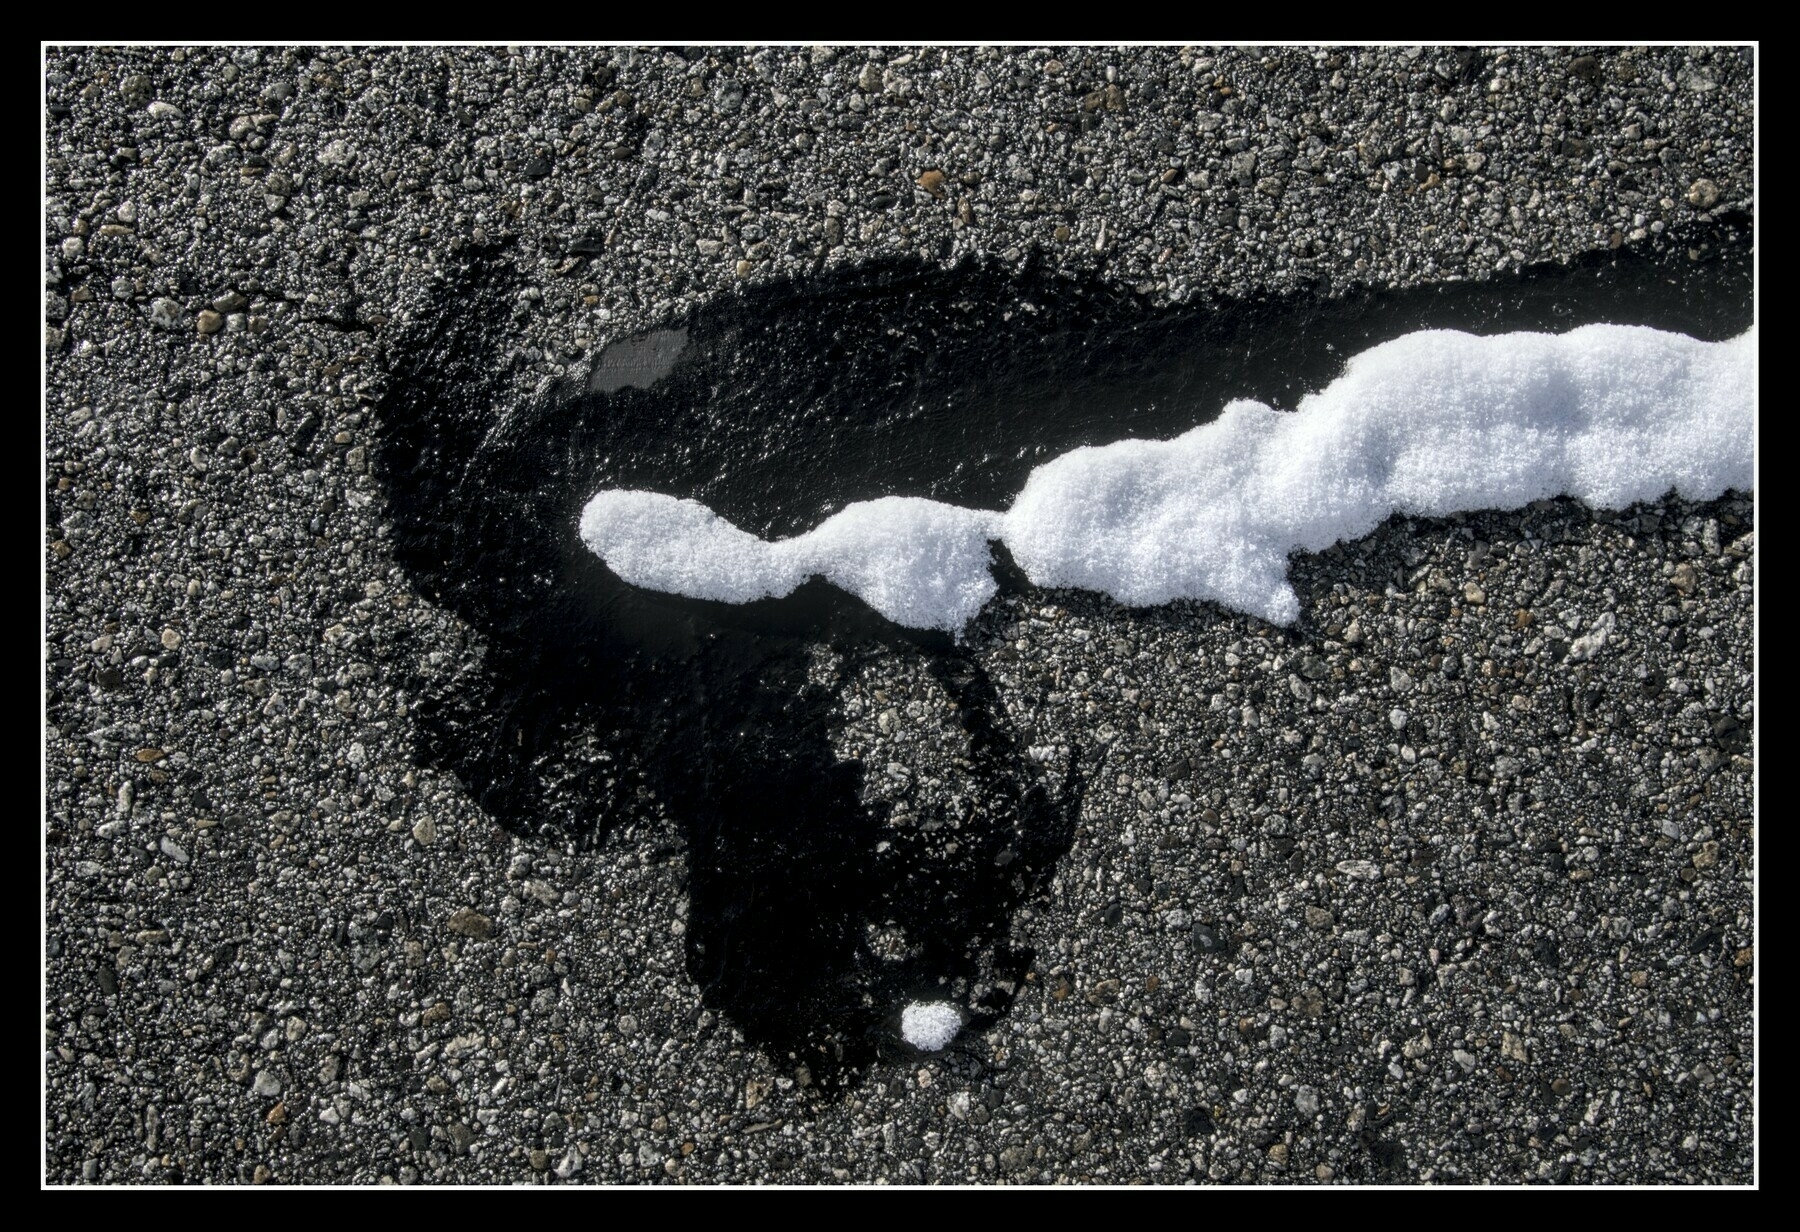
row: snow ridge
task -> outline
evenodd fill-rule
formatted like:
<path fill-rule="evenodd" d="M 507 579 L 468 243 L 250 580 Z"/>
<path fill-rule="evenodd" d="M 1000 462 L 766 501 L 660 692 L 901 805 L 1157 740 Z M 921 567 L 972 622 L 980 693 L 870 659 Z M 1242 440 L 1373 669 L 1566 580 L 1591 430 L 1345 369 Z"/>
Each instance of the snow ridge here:
<path fill-rule="evenodd" d="M 1450 331 L 1418 331 L 1351 358 L 1342 376 L 1288 414 L 1248 400 L 1232 401 L 1217 418 L 1167 442 L 1134 440 L 1072 450 L 1036 469 L 1005 514 L 893 495 L 850 505 L 808 533 L 771 544 L 736 527 L 695 501 L 642 491 L 602 490 L 583 509 L 580 536 L 625 582 L 650 589 L 733 603 L 783 595 L 820 574 L 901 625 L 959 631 L 995 592 L 988 540 L 1002 540 L 1035 585 L 1094 589 L 1137 607 L 1183 598 L 1207 599 L 1282 625 L 1297 619 L 1300 604 L 1286 578 L 1288 554 L 1366 535 L 1393 513 L 1426 516 L 1523 505 L 1560 494 L 1612 509 L 1676 492 L 1693 500 L 1754 488 L 1756 332 L 1716 344 L 1642 327 L 1592 324 L 1561 335 L 1516 333 L 1485 337 Z"/>

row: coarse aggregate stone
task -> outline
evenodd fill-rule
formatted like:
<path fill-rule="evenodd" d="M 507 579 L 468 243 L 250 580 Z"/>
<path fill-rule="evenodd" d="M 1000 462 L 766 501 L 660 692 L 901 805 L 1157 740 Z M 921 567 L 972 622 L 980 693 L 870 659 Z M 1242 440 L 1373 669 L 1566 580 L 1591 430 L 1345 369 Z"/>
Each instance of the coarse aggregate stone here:
<path fill-rule="evenodd" d="M 1043 263 L 1170 303 L 1481 280 L 1611 249 L 1747 242 L 1754 215 L 1754 56 L 1748 48 L 46 48 L 45 82 L 44 1178 L 51 1183 L 1751 1183 L 1755 1177 L 1755 504 L 1746 494 L 1594 512 L 1570 501 L 1384 527 L 1292 565 L 1304 615 L 1288 630 L 1197 603 L 1134 611 L 1082 592 L 1002 596 L 966 641 L 1049 781 L 1088 768 L 1074 843 L 1010 929 L 1035 959 L 1008 1011 L 930 1056 L 896 1046 L 842 1089 L 824 1090 L 801 1057 L 764 1055 L 705 1003 L 684 968 L 685 866 L 677 828 L 646 799 L 594 846 L 512 836 L 420 754 L 414 709 L 476 670 L 481 636 L 415 590 L 395 560 L 375 468 L 390 344 L 479 251 L 519 272 L 509 377 L 522 397 L 584 372 L 599 349 L 743 284 L 889 257 Z M 967 740 L 939 681 L 904 654 L 852 664 L 821 655 L 815 672 L 840 690 L 839 751 L 882 769 L 867 780 L 904 841 L 947 857 Z"/>

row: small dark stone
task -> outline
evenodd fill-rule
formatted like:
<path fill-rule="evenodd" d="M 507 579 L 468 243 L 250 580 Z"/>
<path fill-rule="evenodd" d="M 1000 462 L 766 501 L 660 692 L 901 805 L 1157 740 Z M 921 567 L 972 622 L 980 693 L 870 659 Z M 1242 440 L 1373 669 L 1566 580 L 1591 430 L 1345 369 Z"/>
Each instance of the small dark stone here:
<path fill-rule="evenodd" d="M 1402 1145 L 1391 1139 L 1378 1139 L 1369 1144 L 1369 1152 L 1376 1168 L 1381 1176 L 1390 1176 L 1403 1170 L 1405 1166 L 1405 1153 Z"/>
<path fill-rule="evenodd" d="M 1461 47 L 1452 50 L 1449 57 L 1455 78 L 1467 85 L 1480 79 L 1484 62 L 1480 53 L 1473 47 Z"/>
<path fill-rule="evenodd" d="M 1688 945 L 1689 953 L 1697 954 L 1718 948 L 1723 937 L 1722 930 L 1715 926 L 1707 929 L 1700 934 Z"/>
<path fill-rule="evenodd" d="M 116 994 L 118 990 L 118 981 L 116 971 L 110 963 L 103 963 L 98 967 L 97 974 L 98 982 L 103 993 L 108 996 Z"/>
<path fill-rule="evenodd" d="M 1197 1106 L 1188 1110 L 1183 1117 L 1183 1130 L 1186 1137 L 1191 1138 L 1211 1135 L 1216 1130 L 1215 1122 L 1209 1109 Z"/>

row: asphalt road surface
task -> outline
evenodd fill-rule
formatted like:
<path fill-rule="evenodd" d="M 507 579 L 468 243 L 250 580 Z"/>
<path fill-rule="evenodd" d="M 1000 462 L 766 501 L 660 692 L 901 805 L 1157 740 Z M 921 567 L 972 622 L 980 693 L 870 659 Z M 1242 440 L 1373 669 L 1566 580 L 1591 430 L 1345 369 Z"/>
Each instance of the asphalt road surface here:
<path fill-rule="evenodd" d="M 1435 323 L 1489 331 L 1620 320 L 1727 338 L 1752 324 L 1755 54 L 1748 48 L 48 48 L 45 52 L 44 1178 L 50 1183 L 506 1184 L 1753 1183 L 1755 1179 L 1755 506 L 1750 492 L 1598 512 L 1566 500 L 1432 521 L 1395 517 L 1365 539 L 1291 562 L 1304 615 L 1289 629 L 1197 602 L 1135 611 L 1088 593 L 1032 590 L 1015 572 L 962 640 L 904 634 L 819 582 L 785 604 L 729 609 L 634 593 L 571 545 L 586 485 L 649 476 L 787 535 L 843 500 L 894 489 L 997 507 L 1032 464 L 1074 444 L 1169 432 L 1247 391 L 1288 406 L 1366 342 Z M 920 1052 L 900 1032 L 905 1005 L 942 1002 L 963 1024 L 946 1049 Z M 856 437 L 876 406 L 897 435 Z"/>

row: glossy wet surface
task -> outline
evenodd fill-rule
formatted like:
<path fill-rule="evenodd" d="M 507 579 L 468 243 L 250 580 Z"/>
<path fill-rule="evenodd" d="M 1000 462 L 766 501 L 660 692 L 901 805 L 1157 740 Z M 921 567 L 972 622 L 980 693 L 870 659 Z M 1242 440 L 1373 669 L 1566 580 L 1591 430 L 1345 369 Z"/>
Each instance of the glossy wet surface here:
<path fill-rule="evenodd" d="M 499 257 L 474 270 L 407 342 L 382 414 L 390 444 L 379 462 L 394 510 L 401 558 L 424 592 L 456 610 L 489 640 L 480 677 L 438 690 L 424 708 L 430 760 L 455 772 L 500 824 L 516 831 L 590 840 L 649 810 L 666 809 L 682 829 L 690 863 L 687 967 L 710 1000 L 763 1048 L 804 1059 L 827 1083 L 892 1047 L 898 1002 L 942 983 L 989 990 L 967 1009 L 977 1017 L 1002 1013 L 1033 957 L 1008 943 L 1008 920 L 1042 888 L 1071 839 L 1083 781 L 1083 752 L 1051 780 L 1026 757 L 980 664 L 947 637 L 899 630 L 844 593 L 816 580 L 785 599 L 735 607 L 640 593 L 617 580 L 576 538 L 580 507 L 600 487 L 638 487 L 701 500 L 745 529 L 770 537 L 803 531 L 848 502 L 897 493 L 1000 509 L 1036 464 L 1079 445 L 1178 434 L 1243 396 L 1286 407 L 1332 380 L 1349 354 L 1420 328 L 1559 331 L 1595 321 L 1650 325 L 1713 340 L 1739 334 L 1752 319 L 1749 243 L 1703 254 L 1630 255 L 1529 272 L 1521 278 L 1335 301 L 1292 299 L 1155 309 L 1125 292 L 972 265 L 948 272 L 910 265 L 855 269 L 748 289 L 603 351 L 580 377 L 540 398 L 509 404 L 497 373 L 512 275 Z M 951 804 L 964 837 L 953 860 L 920 844 L 894 843 L 884 809 L 863 803 L 865 766 L 834 754 L 835 696 L 813 669 L 818 644 L 859 663 L 919 658 L 954 705 L 965 740 L 966 787 Z M 870 935 L 899 927 L 916 943 L 899 960 L 872 952 Z M 1022 584 L 1000 561 L 1003 587 Z"/>

